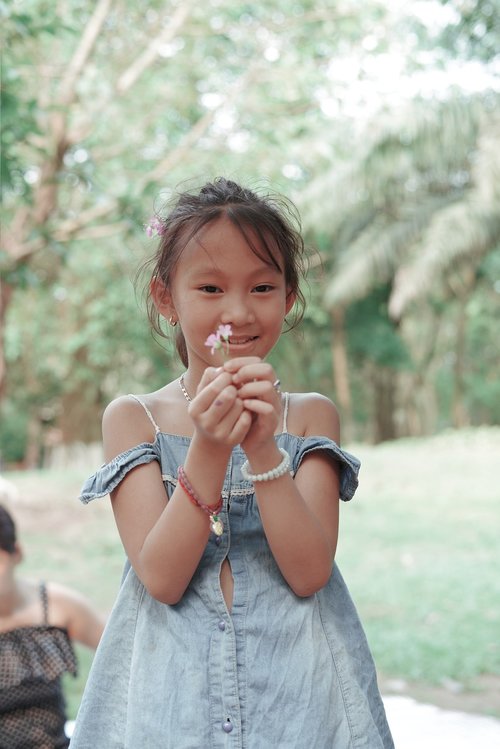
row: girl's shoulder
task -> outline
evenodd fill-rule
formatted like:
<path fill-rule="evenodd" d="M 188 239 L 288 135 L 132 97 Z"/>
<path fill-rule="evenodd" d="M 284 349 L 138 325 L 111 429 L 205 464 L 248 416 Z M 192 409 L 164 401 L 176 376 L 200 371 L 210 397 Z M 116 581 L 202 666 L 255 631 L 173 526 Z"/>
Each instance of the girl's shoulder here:
<path fill-rule="evenodd" d="M 102 425 L 104 447 L 107 460 L 141 443 L 154 441 L 158 432 L 164 432 L 189 435 L 190 424 L 188 419 L 185 401 L 179 399 L 179 391 L 174 382 L 152 393 L 122 395 L 112 401 L 104 410 Z"/>
<path fill-rule="evenodd" d="M 309 392 L 305 393 L 290 393 L 288 409 L 288 432 L 306 437 L 312 435 L 325 435 L 338 442 L 340 435 L 340 422 L 337 408 L 329 398 L 317 392 Z"/>
<path fill-rule="evenodd" d="M 158 407 L 159 403 L 164 404 L 168 407 L 170 400 L 172 403 L 176 400 L 174 396 L 174 383 L 170 383 L 160 389 L 150 393 L 121 395 L 112 400 L 105 409 L 103 419 L 109 419 L 114 420 L 124 416 L 127 417 L 135 412 L 139 413 L 144 412 L 144 405 L 150 410 Z"/>
<path fill-rule="evenodd" d="M 120 396 L 110 402 L 103 413 L 102 424 L 103 445 L 106 462 L 120 454 L 142 443 L 151 443 L 155 441 L 157 429 L 149 408 L 149 395 L 135 396 L 131 394 Z"/>
<path fill-rule="evenodd" d="M 110 402 L 103 413 L 102 425 L 103 437 L 105 441 L 116 435 L 121 435 L 122 439 L 133 444 L 137 444 L 142 442 L 151 441 L 153 426 L 147 418 L 143 404 L 146 404 L 146 396 L 121 395 Z"/>

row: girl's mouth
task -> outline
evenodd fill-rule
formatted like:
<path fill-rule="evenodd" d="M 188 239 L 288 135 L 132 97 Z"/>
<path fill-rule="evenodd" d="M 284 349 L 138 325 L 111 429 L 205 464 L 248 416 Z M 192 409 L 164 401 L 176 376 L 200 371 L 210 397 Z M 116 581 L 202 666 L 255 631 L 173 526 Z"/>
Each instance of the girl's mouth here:
<path fill-rule="evenodd" d="M 235 345 L 233 346 L 243 345 L 252 342 L 257 339 L 257 336 L 231 336 L 228 340 L 229 345 Z"/>

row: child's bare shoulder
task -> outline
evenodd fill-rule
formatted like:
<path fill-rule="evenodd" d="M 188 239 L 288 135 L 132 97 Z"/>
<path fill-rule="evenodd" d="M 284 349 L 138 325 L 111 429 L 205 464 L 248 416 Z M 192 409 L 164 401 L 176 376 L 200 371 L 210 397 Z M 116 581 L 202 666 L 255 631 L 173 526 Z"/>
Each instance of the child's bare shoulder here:
<path fill-rule="evenodd" d="M 106 454 L 113 456 L 144 442 L 154 442 L 156 435 L 156 425 L 169 429 L 175 421 L 177 410 L 175 395 L 178 395 L 176 388 L 170 384 L 159 390 L 149 393 L 137 395 L 122 395 L 111 401 L 104 411 L 102 423 L 103 440 Z M 182 403 L 183 411 L 186 411 L 185 403 Z"/>
<path fill-rule="evenodd" d="M 104 410 L 102 422 L 103 424 L 103 430 L 109 428 L 111 429 L 120 428 L 134 420 L 139 416 L 144 413 L 144 408 L 139 401 L 146 403 L 147 396 L 121 395 L 110 402 Z"/>
<path fill-rule="evenodd" d="M 324 435 L 338 442 L 340 435 L 340 423 L 337 408 L 329 398 L 319 393 L 313 392 L 306 393 L 290 393 L 289 418 L 290 430 L 291 432 L 305 436 L 316 435 Z"/>
<path fill-rule="evenodd" d="M 145 406 L 149 411 L 154 413 L 156 409 L 169 403 L 172 398 L 172 384 L 150 393 L 121 395 L 110 402 L 106 408 L 103 415 L 103 423 L 120 426 L 123 421 L 127 422 L 133 417 L 138 415 L 141 417 L 145 415 Z"/>
<path fill-rule="evenodd" d="M 122 395 L 110 402 L 103 413 L 102 430 L 105 453 L 108 459 L 143 442 L 152 442 L 155 437 L 155 430 L 141 403 L 133 395 Z M 142 403 L 147 404 L 147 396 L 138 396 Z"/>

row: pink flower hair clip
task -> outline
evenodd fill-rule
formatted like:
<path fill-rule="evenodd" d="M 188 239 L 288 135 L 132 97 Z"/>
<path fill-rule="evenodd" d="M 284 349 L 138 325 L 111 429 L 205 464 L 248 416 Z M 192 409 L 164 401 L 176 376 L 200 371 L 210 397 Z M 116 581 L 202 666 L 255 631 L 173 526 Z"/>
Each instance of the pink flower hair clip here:
<path fill-rule="evenodd" d="M 144 225 L 145 230 L 147 237 L 152 237 L 155 235 L 160 236 L 164 234 L 166 227 L 164 221 L 158 217 L 152 216 L 149 221 L 149 223 Z"/>
<path fill-rule="evenodd" d="M 232 329 L 230 325 L 224 325 L 220 324 L 216 332 L 209 335 L 205 342 L 205 346 L 210 347 L 211 349 L 211 353 L 213 356 L 216 350 L 220 350 L 224 356 L 228 356 L 229 352 L 229 339 L 232 334 Z"/>

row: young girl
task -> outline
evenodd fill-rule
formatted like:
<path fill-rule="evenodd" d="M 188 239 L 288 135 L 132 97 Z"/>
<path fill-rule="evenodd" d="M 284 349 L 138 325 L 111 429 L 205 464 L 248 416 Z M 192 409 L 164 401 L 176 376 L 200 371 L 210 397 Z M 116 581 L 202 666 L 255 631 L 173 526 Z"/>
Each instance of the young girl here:
<path fill-rule="evenodd" d="M 339 447 L 339 420 L 333 403 L 318 394 L 282 394 L 277 374 L 265 359 L 279 338 L 287 315 L 303 301 L 299 288 L 303 243 L 283 202 L 258 195 L 221 178 L 194 194 L 182 194 L 168 217 L 155 224 L 160 238 L 149 288 L 156 330 L 161 316 L 177 331 L 177 347 L 187 371 L 153 394 L 120 397 L 107 408 L 102 422 L 106 463 L 83 487 L 83 502 L 110 493 L 117 526 L 129 561 L 121 589 L 90 674 L 71 745 L 72 749 L 203 749 L 223 747 L 238 749 L 373 749 L 393 747 L 371 657 L 356 611 L 334 562 L 338 533 L 339 499 L 350 500 L 357 485 L 358 461 Z"/>

